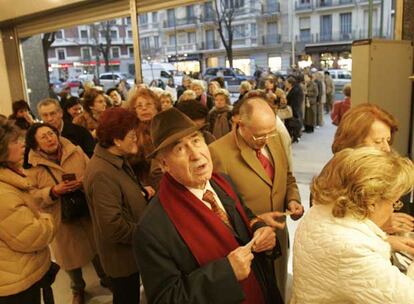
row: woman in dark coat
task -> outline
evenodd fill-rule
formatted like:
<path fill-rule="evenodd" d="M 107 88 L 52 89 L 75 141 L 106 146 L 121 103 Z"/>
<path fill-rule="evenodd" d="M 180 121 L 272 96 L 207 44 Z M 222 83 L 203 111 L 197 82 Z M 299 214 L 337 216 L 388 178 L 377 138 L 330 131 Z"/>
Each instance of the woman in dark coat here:
<path fill-rule="evenodd" d="M 111 278 L 114 304 L 134 304 L 139 303 L 139 274 L 132 250 L 132 235 L 146 206 L 145 191 L 128 162 L 126 156 L 137 153 L 138 148 L 135 128 L 138 124 L 138 118 L 134 113 L 122 108 L 112 108 L 107 110 L 102 114 L 97 131 L 98 144 L 94 154 L 86 169 L 84 177 L 84 187 L 89 206 L 97 248 L 104 270 Z"/>
<path fill-rule="evenodd" d="M 297 142 L 301 135 L 301 131 L 303 124 L 303 115 L 302 108 L 304 97 L 303 91 L 297 81 L 293 76 L 289 76 L 285 82 L 286 91 L 287 103 L 292 109 L 293 118 L 287 119 L 285 123 L 293 142 Z"/>

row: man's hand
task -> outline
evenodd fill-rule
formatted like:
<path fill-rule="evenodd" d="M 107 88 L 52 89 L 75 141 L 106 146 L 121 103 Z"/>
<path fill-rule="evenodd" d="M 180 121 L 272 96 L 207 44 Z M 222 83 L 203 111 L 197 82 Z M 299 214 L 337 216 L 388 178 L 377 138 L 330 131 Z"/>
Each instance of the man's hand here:
<path fill-rule="evenodd" d="M 384 231 L 389 234 L 392 234 L 400 232 L 409 232 L 413 231 L 414 227 L 414 217 L 404 213 L 393 213 L 387 222 L 381 227 L 383 231 Z"/>
<path fill-rule="evenodd" d="M 256 238 L 255 242 L 253 246 L 253 251 L 258 253 L 261 252 L 265 251 L 272 250 L 276 244 L 276 235 L 272 227 L 261 227 L 254 232 L 254 234 L 253 238 Z"/>
<path fill-rule="evenodd" d="M 239 247 L 234 250 L 235 251 L 230 252 L 228 256 L 227 257 L 238 281 L 239 281 L 243 280 L 247 278 L 251 270 L 251 261 L 253 260 L 254 256 L 251 251 L 250 248 L 243 247 Z"/>
<path fill-rule="evenodd" d="M 410 238 L 406 237 L 398 236 L 388 236 L 386 241 L 390 244 L 393 251 L 400 251 L 408 253 L 412 255 L 414 255 L 414 240 Z"/>
<path fill-rule="evenodd" d="M 148 199 L 150 199 L 154 196 L 156 192 L 153 188 L 154 187 L 148 186 L 144 186 L 144 189 L 147 191 L 148 195 Z"/>
<path fill-rule="evenodd" d="M 261 214 L 257 217 L 260 217 L 266 224 L 267 225 L 274 228 L 282 230 L 285 226 L 285 216 L 282 212 L 276 211 L 272 212 L 269 212 Z"/>
<path fill-rule="evenodd" d="M 296 220 L 295 221 L 299 219 L 303 216 L 304 212 L 304 208 L 301 204 L 294 200 L 293 200 L 288 203 L 288 210 L 292 212 L 291 216 L 290 214 L 292 220 Z"/>

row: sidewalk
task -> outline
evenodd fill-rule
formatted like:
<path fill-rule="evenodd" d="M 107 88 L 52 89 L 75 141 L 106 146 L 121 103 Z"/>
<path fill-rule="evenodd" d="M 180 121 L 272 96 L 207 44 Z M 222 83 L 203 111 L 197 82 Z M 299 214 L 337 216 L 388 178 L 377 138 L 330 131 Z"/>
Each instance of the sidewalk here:
<path fill-rule="evenodd" d="M 304 133 L 301 138 L 300 142 L 293 144 L 292 148 L 293 152 L 293 162 L 294 172 L 301 196 L 302 202 L 305 208 L 305 213 L 309 208 L 309 203 L 310 191 L 309 187 L 313 177 L 319 174 L 319 173 L 332 156 L 331 147 L 336 129 L 336 128 L 331 122 L 329 115 L 324 116 L 325 125 L 317 129 L 311 134 Z M 288 276 L 287 298 L 290 299 L 290 293 L 292 274 L 292 251 L 294 240 L 294 236 L 298 223 L 289 219 L 288 220 L 287 225 L 288 225 L 290 241 L 290 258 L 288 266 Z"/>

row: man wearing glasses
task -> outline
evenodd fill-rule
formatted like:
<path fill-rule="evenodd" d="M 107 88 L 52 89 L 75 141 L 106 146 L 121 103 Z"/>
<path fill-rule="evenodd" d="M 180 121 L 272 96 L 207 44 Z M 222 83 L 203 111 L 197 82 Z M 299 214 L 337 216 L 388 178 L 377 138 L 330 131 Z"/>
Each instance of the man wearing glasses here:
<path fill-rule="evenodd" d="M 214 165 L 214 170 L 229 175 L 235 184 L 247 206 L 256 214 L 260 214 L 261 218 L 269 225 L 276 228 L 277 240 L 281 244 L 282 256 L 275 260 L 275 274 L 280 292 L 284 295 L 287 274 L 288 248 L 288 234 L 284 216 L 289 214 L 293 220 L 297 220 L 303 215 L 304 209 L 300 202 L 300 197 L 295 178 L 290 170 L 287 156 L 282 144 L 281 138 L 276 128 L 276 116 L 263 95 L 250 92 L 240 107 L 240 120 L 237 127 L 230 133 L 213 143 L 209 146 Z"/>

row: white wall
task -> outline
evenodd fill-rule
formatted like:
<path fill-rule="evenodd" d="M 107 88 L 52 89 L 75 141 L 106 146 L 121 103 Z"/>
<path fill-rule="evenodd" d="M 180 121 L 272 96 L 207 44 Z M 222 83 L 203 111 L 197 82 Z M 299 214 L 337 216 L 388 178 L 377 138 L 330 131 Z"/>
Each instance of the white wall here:
<path fill-rule="evenodd" d="M 2 34 L 0 30 L 0 90 L 1 94 L 0 103 L 0 114 L 7 115 L 11 114 L 11 103 L 12 103 L 10 91 L 9 82 L 6 65 L 4 50 L 3 46 L 3 42 L 4 36 L 3 38 Z"/>

